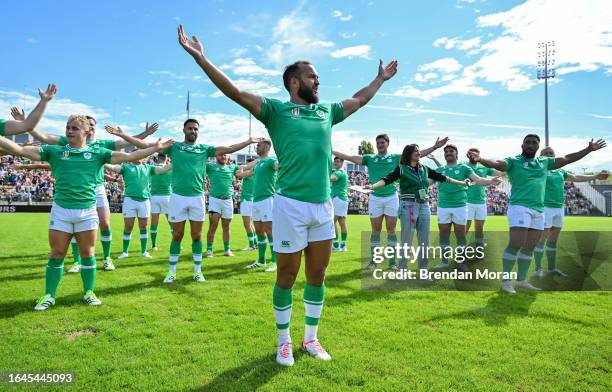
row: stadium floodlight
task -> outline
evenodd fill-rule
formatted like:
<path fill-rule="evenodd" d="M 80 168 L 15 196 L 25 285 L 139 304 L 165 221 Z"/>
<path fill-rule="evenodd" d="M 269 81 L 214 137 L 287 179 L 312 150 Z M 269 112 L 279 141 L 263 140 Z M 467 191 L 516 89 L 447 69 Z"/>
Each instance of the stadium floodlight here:
<path fill-rule="evenodd" d="M 537 79 L 544 79 L 545 91 L 545 144 L 547 148 L 549 145 L 549 136 L 548 113 L 548 79 L 555 77 L 556 55 L 556 45 L 555 41 L 546 41 L 537 43 L 538 45 Z"/>

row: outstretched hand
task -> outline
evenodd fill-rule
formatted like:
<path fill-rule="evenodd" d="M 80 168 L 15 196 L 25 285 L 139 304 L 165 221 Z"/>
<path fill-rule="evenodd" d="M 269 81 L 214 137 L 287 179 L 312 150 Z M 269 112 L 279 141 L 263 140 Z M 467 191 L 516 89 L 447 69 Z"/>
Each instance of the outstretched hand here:
<path fill-rule="evenodd" d="M 393 60 L 388 64 L 384 67 L 383 66 L 383 60 L 381 59 L 380 58 L 379 63 L 378 76 L 382 78 L 384 82 L 392 78 L 397 72 L 397 66 L 398 64 L 397 60 Z"/>
<path fill-rule="evenodd" d="M 589 143 L 588 148 L 591 151 L 596 151 L 605 147 L 606 147 L 606 142 L 602 139 L 595 141 L 592 138 Z"/>
<path fill-rule="evenodd" d="M 195 35 L 190 39 L 186 36 L 182 23 L 178 28 L 178 36 L 179 44 L 191 55 L 195 57 L 198 56 L 203 56 L 203 46 Z"/>
<path fill-rule="evenodd" d="M 22 121 L 25 120 L 25 113 L 23 109 L 21 109 L 21 111 L 16 107 L 12 107 L 11 110 L 11 114 L 14 119 L 18 121 Z"/>
<path fill-rule="evenodd" d="M 47 102 L 53 99 L 53 98 L 57 92 L 57 88 L 55 84 L 49 84 L 45 92 L 44 92 L 39 89 L 38 90 L 39 95 L 41 99 L 42 100 L 47 101 Z"/>
<path fill-rule="evenodd" d="M 174 141 L 173 139 L 169 139 L 164 142 L 160 141 L 163 139 L 159 138 L 156 143 L 156 147 L 158 151 L 162 151 L 166 149 L 171 147 L 173 145 Z"/>
<path fill-rule="evenodd" d="M 442 147 L 447 144 L 448 140 L 449 142 L 449 137 L 445 137 L 441 139 L 438 137 L 436 140 L 435 144 L 434 142 L 434 147 L 437 149 Z"/>
<path fill-rule="evenodd" d="M 122 128 L 118 126 L 116 128 L 109 125 L 107 125 L 103 128 L 110 134 L 115 136 L 119 136 L 119 137 L 124 134 L 124 132 Z"/>
<path fill-rule="evenodd" d="M 145 126 L 145 132 L 149 134 L 149 135 L 154 133 L 159 129 L 159 125 L 158 123 L 154 123 L 150 125 L 149 125 L 148 121 Z"/>
<path fill-rule="evenodd" d="M 467 154 L 468 158 L 476 162 L 480 162 L 481 160 L 481 158 L 478 152 L 473 151 L 469 151 Z"/>

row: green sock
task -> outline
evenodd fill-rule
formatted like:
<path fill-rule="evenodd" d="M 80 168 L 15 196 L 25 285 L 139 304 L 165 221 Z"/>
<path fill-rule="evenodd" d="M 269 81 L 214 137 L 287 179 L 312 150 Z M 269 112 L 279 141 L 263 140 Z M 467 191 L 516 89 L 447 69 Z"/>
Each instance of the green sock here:
<path fill-rule="evenodd" d="M 271 257 L 271 262 L 276 264 L 277 258 L 276 252 L 274 252 L 273 245 L 273 238 L 270 234 L 270 236 L 268 236 L 268 241 L 270 245 Z"/>
<path fill-rule="evenodd" d="M 258 245 L 258 262 L 262 264 L 265 264 L 265 256 L 267 244 L 265 235 L 257 235 Z"/>
<path fill-rule="evenodd" d="M 213 243 L 209 242 L 208 241 L 206 247 L 207 251 L 213 251 Z"/>
<path fill-rule="evenodd" d="M 223 245 L 224 243 L 223 247 L 224 245 L 224 251 L 226 251 L 226 252 L 230 250 L 230 242 L 224 242 Z"/>
<path fill-rule="evenodd" d="M 147 230 L 146 228 L 140 231 L 140 239 L 141 249 L 141 253 L 145 253 L 147 250 L 147 245 L 148 239 Z"/>
<path fill-rule="evenodd" d="M 123 251 L 124 253 L 128 253 L 129 248 L 131 239 L 131 233 L 128 232 L 124 232 L 123 235 Z"/>
<path fill-rule="evenodd" d="M 324 302 L 324 285 L 316 286 L 306 283 L 304 290 L 304 295 L 303 299 L 305 308 L 305 331 L 304 340 L 307 341 L 313 340 L 317 338 L 317 332 L 320 318 Z"/>
<path fill-rule="evenodd" d="M 290 341 L 289 333 L 289 329 L 291 317 L 292 305 L 292 288 L 285 289 L 281 288 L 277 285 L 275 285 L 273 291 L 273 305 L 276 325 L 279 336 L 279 343 Z"/>
<path fill-rule="evenodd" d="M 93 291 L 95 286 L 96 270 L 96 260 L 95 256 L 93 257 L 82 258 L 82 266 L 80 271 L 83 284 L 84 292 L 92 290 Z"/>
<path fill-rule="evenodd" d="M 202 241 L 192 241 L 192 253 L 194 257 L 199 255 L 200 257 L 202 254 L 203 245 Z"/>
<path fill-rule="evenodd" d="M 256 244 L 256 240 L 255 233 L 253 232 L 248 232 L 247 235 L 249 243 L 249 247 L 254 248 Z"/>
<path fill-rule="evenodd" d="M 557 246 L 556 242 L 552 242 L 548 241 L 546 245 L 546 253 L 548 265 L 548 270 L 551 271 L 555 269 L 556 269 L 556 258 Z"/>
<path fill-rule="evenodd" d="M 544 248 L 545 242 L 543 241 L 539 241 L 541 242 L 538 242 L 534 250 L 535 267 L 537 271 L 542 269 L 542 261 L 544 253 Z"/>
<path fill-rule="evenodd" d="M 481 246 L 484 245 L 484 232 L 476 232 L 475 230 L 475 242 L 477 246 Z"/>
<path fill-rule="evenodd" d="M 533 255 L 533 251 L 529 251 L 521 250 L 518 254 L 518 270 L 517 281 L 522 281 L 526 280 L 531 262 Z"/>
<path fill-rule="evenodd" d="M 338 247 L 339 249 L 339 243 L 337 234 L 336 233 L 333 239 L 333 248 L 337 249 Z"/>
<path fill-rule="evenodd" d="M 341 247 L 346 247 L 347 237 L 347 232 L 341 232 Z"/>
<path fill-rule="evenodd" d="M 151 237 L 152 247 L 157 247 L 157 227 L 159 226 L 151 224 L 150 227 L 150 231 Z"/>
<path fill-rule="evenodd" d="M 80 264 L 81 262 L 81 258 L 77 242 L 71 242 L 71 246 L 74 262 L 74 264 Z"/>
<path fill-rule="evenodd" d="M 108 230 L 101 230 L 101 235 L 100 239 L 102 243 L 103 253 L 103 258 L 105 259 L 110 257 L 111 249 L 112 233 L 110 229 Z"/>
<path fill-rule="evenodd" d="M 450 245 L 450 233 L 440 233 L 439 238 L 439 245 L 442 251 L 442 258 L 441 258 L 443 262 L 448 263 L 449 261 L 450 260 L 446 257 L 450 252 L 449 253 Z"/>
<path fill-rule="evenodd" d="M 503 256 L 502 262 L 503 266 L 503 272 L 508 273 L 512 272 L 517 258 L 518 250 L 511 248 L 508 246 L 505 250 Z M 503 279 L 503 281 L 508 281 L 512 279 L 510 279 Z"/>
<path fill-rule="evenodd" d="M 171 239 L 170 248 L 169 263 L 170 267 L 170 271 L 171 273 L 176 274 L 176 265 L 177 265 L 180 253 L 181 246 L 181 242 L 172 240 Z"/>
<path fill-rule="evenodd" d="M 64 259 L 57 259 L 49 258 L 48 263 L 46 268 L 45 279 L 45 294 L 50 294 L 55 299 L 57 288 L 62 278 L 64 271 Z"/>
<path fill-rule="evenodd" d="M 374 256 L 374 248 L 379 247 L 380 245 L 380 232 L 372 232 L 370 236 L 370 240 L 372 259 Z"/>

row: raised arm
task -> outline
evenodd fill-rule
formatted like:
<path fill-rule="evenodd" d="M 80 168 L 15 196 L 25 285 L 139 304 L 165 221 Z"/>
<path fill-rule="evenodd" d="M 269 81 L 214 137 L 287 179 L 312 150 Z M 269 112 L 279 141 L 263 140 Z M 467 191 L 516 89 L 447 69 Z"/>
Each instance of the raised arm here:
<path fill-rule="evenodd" d="M 154 171 L 155 174 L 161 174 L 166 173 L 172 170 L 172 164 L 169 164 L 162 167 L 156 167 Z"/>
<path fill-rule="evenodd" d="M 41 161 L 40 151 L 40 147 L 34 146 L 21 146 L 8 139 L 4 137 L 0 136 L 0 148 L 6 151 L 12 155 L 25 157 L 31 160 L 36 161 Z"/>
<path fill-rule="evenodd" d="M 441 167 L 442 166 L 440 162 L 436 159 L 434 155 L 430 154 L 427 154 L 426 157 L 431 160 L 435 163 L 437 167 Z"/>
<path fill-rule="evenodd" d="M 500 181 L 498 177 L 494 177 L 490 179 L 485 178 L 481 177 L 476 174 L 473 174 L 468 178 L 476 185 L 486 186 L 491 185 L 497 185 L 502 182 Z"/>
<path fill-rule="evenodd" d="M 591 152 L 596 151 L 605 147 L 606 147 L 606 142 L 601 139 L 594 141 L 591 139 L 587 147 L 577 152 L 568 154 L 563 157 L 555 158 L 555 168 L 560 168 L 564 166 L 577 161 L 581 159 Z"/>
<path fill-rule="evenodd" d="M 151 147 L 155 145 L 155 142 L 146 142 L 137 137 L 139 136 L 145 133 L 145 132 L 135 136 L 128 135 L 120 126 L 114 127 L 106 124 L 105 129 L 109 133 L 122 139 L 115 142 L 117 149 L 121 149 L 126 147 L 129 145 L 133 145 L 138 148 L 143 149 Z"/>
<path fill-rule="evenodd" d="M 162 143 L 160 138 L 154 146 L 143 149 L 138 150 L 128 153 L 123 152 L 119 151 L 114 151 L 111 160 L 110 164 L 117 164 L 127 162 L 131 162 L 139 160 L 147 157 L 151 155 L 156 152 L 161 151 L 172 146 L 173 140 L 170 139 Z"/>
<path fill-rule="evenodd" d="M 42 117 L 48 103 L 55 96 L 57 89 L 54 84 L 49 84 L 45 92 L 38 90 L 40 98 L 39 102 L 26 118 L 21 121 L 7 121 L 5 125 L 5 136 L 19 134 L 31 131 L 37 126 Z"/>
<path fill-rule="evenodd" d="M 506 162 L 503 160 L 492 160 L 486 159 L 480 156 L 480 154 L 474 151 L 468 151 L 468 157 L 476 162 L 480 162 L 484 166 L 492 168 L 500 172 L 506 172 Z"/>
<path fill-rule="evenodd" d="M 590 175 L 585 175 L 569 174 L 568 181 L 577 182 L 584 182 L 596 180 L 606 180 L 610 174 L 605 170 L 602 171 L 596 174 Z"/>
<path fill-rule="evenodd" d="M 420 150 L 421 157 L 422 156 L 427 156 L 432 153 L 436 150 L 444 146 L 448 142 L 449 138 L 445 137 L 441 139 L 438 137 L 435 142 L 433 146 Z M 440 165 L 438 164 L 438 166 L 442 166 Z"/>
<path fill-rule="evenodd" d="M 219 154 L 230 154 L 237 151 L 241 150 L 251 144 L 253 144 L 261 142 L 265 140 L 264 138 L 255 138 L 251 137 L 245 141 L 229 146 L 217 146 L 216 149 L 216 153 Z"/>
<path fill-rule="evenodd" d="M 346 161 L 349 161 L 355 164 L 361 165 L 363 161 L 363 157 L 359 155 L 353 155 L 355 156 L 345 154 L 337 151 L 332 151 L 332 154 Z"/>
<path fill-rule="evenodd" d="M 344 112 L 344 118 L 346 118 L 364 106 L 373 98 L 384 82 L 392 78 L 397 72 L 397 66 L 398 64 L 396 60 L 392 61 L 384 67 L 382 59 L 379 62 L 378 74 L 372 82 L 354 94 L 352 98 L 346 99 L 342 101 Z"/>
<path fill-rule="evenodd" d="M 19 164 L 11 165 L 10 168 L 17 170 L 51 170 L 51 168 L 49 164 L 45 163 L 37 163 L 35 164 Z"/>
<path fill-rule="evenodd" d="M 59 137 L 54 135 L 49 135 L 37 129 L 33 129 L 29 131 L 33 138 L 45 144 L 55 145 L 59 143 Z M 18 121 L 22 121 L 25 120 L 25 113 L 23 109 L 20 110 L 16 107 L 11 107 L 11 114 L 14 119 Z"/>
<path fill-rule="evenodd" d="M 252 93 L 240 90 L 226 75 L 213 64 L 209 60 L 204 54 L 202 45 L 198 38 L 194 36 L 190 39 L 186 37 L 183 26 L 179 24 L 178 31 L 178 36 L 179 44 L 189 53 L 215 86 L 226 96 L 243 107 L 254 115 L 258 115 L 261 110 L 262 100 L 261 96 L 256 95 Z"/>

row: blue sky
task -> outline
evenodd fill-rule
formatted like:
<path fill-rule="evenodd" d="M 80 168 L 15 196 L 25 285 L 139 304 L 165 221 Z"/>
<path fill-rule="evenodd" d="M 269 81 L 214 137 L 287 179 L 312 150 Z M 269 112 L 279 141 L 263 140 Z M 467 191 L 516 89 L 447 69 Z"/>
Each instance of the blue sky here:
<path fill-rule="evenodd" d="M 299 58 L 314 61 L 321 78 L 321 100 L 338 101 L 351 95 L 375 76 L 378 60 L 399 60 L 399 74 L 382 88 L 369 107 L 335 127 L 334 148 L 355 153 L 358 142 L 386 131 L 391 137 L 391 151 L 400 151 L 404 143 L 431 144 L 437 135 L 449 135 L 462 151 L 475 144 L 488 156 L 499 157 L 517 154 L 521 137 L 527 130 L 543 134 L 543 86 L 535 80 L 538 40 L 556 40 L 558 76 L 550 87 L 550 116 L 551 144 L 560 155 L 583 147 L 589 137 L 612 139 L 612 35 L 609 31 L 612 8 L 605 0 L 593 0 L 582 10 L 571 3 L 547 0 L 509 1 L 458 0 L 434 1 L 292 1 L 182 1 L 177 4 L 155 1 L 108 2 L 44 1 L 24 1 L 4 7 L 0 38 L 5 53 L 0 80 L 0 117 L 7 117 L 9 106 L 18 105 L 31 109 L 36 102 L 35 89 L 53 80 L 61 89 L 42 125 L 48 132 L 61 133 L 66 116 L 72 113 L 88 113 L 97 116 L 100 124 L 121 124 L 134 133 L 147 121 L 161 123 L 160 136 L 178 137 L 185 114 L 186 91 L 191 90 L 191 112 L 203 122 L 200 142 L 225 145 L 247 137 L 248 119 L 245 111 L 220 95 L 176 41 L 176 25 L 183 23 L 188 33 L 198 35 L 209 58 L 244 88 L 272 97 L 286 98 L 280 75 L 284 65 Z M 577 167 L 612 168 L 609 151 L 596 153 Z M 253 119 L 254 134 L 265 135 L 263 127 Z"/>

